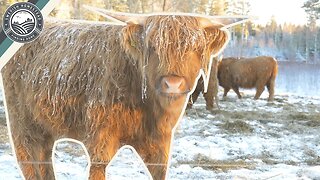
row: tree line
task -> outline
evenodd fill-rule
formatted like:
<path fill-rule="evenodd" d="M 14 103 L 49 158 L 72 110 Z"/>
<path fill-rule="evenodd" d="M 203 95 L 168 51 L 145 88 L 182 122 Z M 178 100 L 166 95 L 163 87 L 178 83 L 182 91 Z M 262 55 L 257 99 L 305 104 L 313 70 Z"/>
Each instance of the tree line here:
<path fill-rule="evenodd" d="M 242 25 L 238 25 L 230 29 L 231 33 L 231 40 L 224 53 L 224 56 L 251 56 L 266 55 L 273 56 L 279 60 L 300 61 L 304 61 L 310 63 L 320 63 L 320 27 L 316 25 L 320 17 L 320 5 L 319 0 L 307 0 L 302 6 L 308 15 L 308 22 L 304 25 L 298 25 L 286 23 L 279 25 L 274 17 L 270 17 L 270 21 L 265 25 L 254 24 L 253 22 L 248 22 Z M 105 20 L 105 18 L 86 10 L 81 6 L 84 4 L 107 9 L 124 12 L 143 13 L 167 11 L 170 12 L 185 12 L 198 13 L 210 15 L 249 15 L 251 8 L 249 0 L 62 0 L 59 4 L 51 14 L 51 15 L 59 18 L 97 20 Z M 5 1 L 0 1 L 0 15 L 1 17 L 6 8 L 18 0 L 9 0 Z"/>

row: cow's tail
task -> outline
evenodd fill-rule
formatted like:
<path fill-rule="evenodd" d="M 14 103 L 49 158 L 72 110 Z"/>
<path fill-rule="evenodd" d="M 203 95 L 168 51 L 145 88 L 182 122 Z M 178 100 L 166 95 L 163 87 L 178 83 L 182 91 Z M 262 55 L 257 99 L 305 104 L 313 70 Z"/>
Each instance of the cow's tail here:
<path fill-rule="evenodd" d="M 272 75 L 271 76 L 271 80 L 273 80 L 273 82 L 274 82 L 278 73 L 278 64 L 276 59 L 274 57 L 273 59 L 274 61 Z"/>
<path fill-rule="evenodd" d="M 276 77 L 278 73 L 278 65 L 277 60 L 273 58 L 273 65 L 272 69 L 273 67 L 272 71 L 269 81 L 267 85 L 269 93 L 269 101 L 272 101 L 274 97 L 275 81 Z"/>

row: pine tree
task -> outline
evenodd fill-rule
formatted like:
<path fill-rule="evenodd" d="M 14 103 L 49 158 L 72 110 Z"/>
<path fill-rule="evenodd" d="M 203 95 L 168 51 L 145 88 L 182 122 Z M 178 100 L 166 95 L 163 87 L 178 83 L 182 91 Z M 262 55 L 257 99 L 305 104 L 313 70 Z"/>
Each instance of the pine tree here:
<path fill-rule="evenodd" d="M 227 11 L 228 4 L 227 0 L 209 0 L 207 4 L 208 8 L 208 14 L 213 15 L 226 15 L 226 11 Z"/>
<path fill-rule="evenodd" d="M 318 46 L 319 42 L 318 39 L 319 33 L 318 35 L 319 29 L 318 31 L 319 27 L 316 26 L 316 21 L 320 19 L 320 0 L 310 0 L 306 1 L 302 7 L 303 7 L 308 15 L 308 28 L 309 26 L 307 37 L 307 46 L 308 46 L 306 50 L 307 52 L 306 54 L 307 58 L 314 62 L 318 60 L 319 62 L 318 57 L 320 56 L 319 53 Z"/>
<path fill-rule="evenodd" d="M 312 21 L 320 19 L 320 0 L 307 0 L 302 7 L 303 7 L 308 15 L 309 19 L 309 21 Z"/>

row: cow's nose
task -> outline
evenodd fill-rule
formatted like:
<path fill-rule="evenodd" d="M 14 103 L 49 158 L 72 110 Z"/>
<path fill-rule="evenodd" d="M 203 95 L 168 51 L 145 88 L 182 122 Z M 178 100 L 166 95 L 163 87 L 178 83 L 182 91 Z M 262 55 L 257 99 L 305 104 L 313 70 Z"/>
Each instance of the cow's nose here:
<path fill-rule="evenodd" d="M 189 90 L 187 84 L 187 83 L 184 77 L 183 77 L 172 75 L 168 76 L 166 76 L 162 77 L 160 84 L 160 91 L 163 93 L 174 94 L 178 94 L 187 93 Z"/>

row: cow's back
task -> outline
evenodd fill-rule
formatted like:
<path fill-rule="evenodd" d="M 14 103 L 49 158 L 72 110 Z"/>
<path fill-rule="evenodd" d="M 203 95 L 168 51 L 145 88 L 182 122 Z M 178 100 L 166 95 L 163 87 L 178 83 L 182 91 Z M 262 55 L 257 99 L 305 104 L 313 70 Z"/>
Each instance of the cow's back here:
<path fill-rule="evenodd" d="M 272 74 L 274 67 L 275 65 L 276 67 L 276 62 L 274 58 L 266 56 L 259 56 L 261 57 L 251 58 L 241 58 L 234 61 L 230 66 L 230 71 L 232 78 L 233 84 L 235 84 L 240 87 L 247 88 L 252 88 L 256 86 L 257 82 L 261 80 L 264 81 L 270 78 Z"/>
<path fill-rule="evenodd" d="M 2 71 L 5 79 L 8 83 L 19 83 L 24 84 L 26 89 L 38 94 L 41 92 L 45 92 L 51 96 L 58 96 L 62 98 L 67 98 L 81 95 L 85 95 L 88 100 L 97 101 L 106 103 L 110 99 L 110 95 L 116 96 L 120 100 L 124 94 L 129 93 L 135 89 L 130 85 L 137 85 L 131 81 L 136 76 L 140 76 L 137 73 L 137 69 L 134 64 L 126 54 L 120 44 L 120 36 L 121 26 L 109 26 L 104 24 L 61 23 L 55 23 L 48 23 L 41 35 L 36 41 L 24 45 L 7 64 Z M 129 73 L 132 79 L 126 78 Z M 119 37 L 112 34 L 119 34 Z"/>
<path fill-rule="evenodd" d="M 136 86 L 139 84 L 140 76 L 134 64 L 124 51 L 120 44 L 120 36 L 121 26 L 109 26 L 104 24 L 72 23 L 68 22 L 64 23 L 60 22 L 58 23 L 46 23 L 46 26 L 38 39 L 33 42 L 24 45 L 5 66 L 2 70 L 5 90 L 9 113 L 12 116 L 11 121 L 17 121 L 21 120 L 26 121 L 41 121 L 44 119 L 48 119 L 46 126 L 50 127 L 55 127 L 61 131 L 65 128 L 72 129 L 70 126 L 83 126 L 88 115 L 89 108 L 103 107 L 109 106 L 118 102 L 125 102 L 129 106 L 139 101 L 139 95 L 141 86 Z M 132 97 L 126 100 L 125 97 Z"/>

